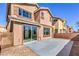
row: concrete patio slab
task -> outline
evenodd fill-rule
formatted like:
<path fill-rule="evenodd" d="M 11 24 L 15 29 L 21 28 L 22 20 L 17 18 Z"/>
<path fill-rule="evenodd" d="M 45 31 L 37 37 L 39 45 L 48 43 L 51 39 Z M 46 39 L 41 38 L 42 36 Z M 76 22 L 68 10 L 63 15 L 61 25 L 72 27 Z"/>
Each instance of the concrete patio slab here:
<path fill-rule="evenodd" d="M 27 44 L 26 42 L 25 47 L 27 47 L 31 49 L 36 53 L 41 56 L 56 56 L 64 47 L 70 40 L 66 39 L 56 38 L 51 38 L 53 39 L 49 39 L 40 41 L 36 41 L 32 43 Z"/>

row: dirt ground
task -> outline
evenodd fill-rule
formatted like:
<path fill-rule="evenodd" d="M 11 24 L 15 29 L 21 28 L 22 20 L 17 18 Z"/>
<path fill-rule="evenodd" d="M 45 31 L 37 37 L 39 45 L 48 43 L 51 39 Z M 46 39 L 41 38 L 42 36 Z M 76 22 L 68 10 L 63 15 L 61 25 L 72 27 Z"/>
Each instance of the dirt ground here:
<path fill-rule="evenodd" d="M 30 49 L 29 48 L 25 48 L 22 44 L 22 46 L 17 46 L 6 48 L 1 50 L 1 56 L 37 56 L 37 54 Z"/>

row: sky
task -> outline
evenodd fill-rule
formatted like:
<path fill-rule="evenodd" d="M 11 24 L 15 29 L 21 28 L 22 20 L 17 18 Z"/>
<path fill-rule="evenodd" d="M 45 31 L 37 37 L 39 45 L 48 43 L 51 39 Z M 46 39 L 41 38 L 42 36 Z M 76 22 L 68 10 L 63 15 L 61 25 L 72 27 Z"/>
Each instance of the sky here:
<path fill-rule="evenodd" d="M 1 25 L 5 26 L 6 24 L 6 15 L 7 7 L 6 9 L 7 5 L 5 4 L 0 3 L 0 25 Z"/>
<path fill-rule="evenodd" d="M 72 4 L 74 3 L 70 4 L 72 3 L 39 3 L 37 4 L 41 7 L 45 7 L 49 8 L 52 13 L 53 16 L 61 18 L 64 20 L 64 19 L 67 20 L 67 25 L 68 25 L 74 28 L 75 31 L 77 31 L 78 27 L 76 26 L 76 22 L 78 22 L 79 20 L 79 4 L 76 3 Z M 0 2 L 0 25 L 4 25 L 5 27 L 6 23 L 6 15 L 7 7 L 6 9 L 7 5 L 5 4 L 1 4 Z"/>

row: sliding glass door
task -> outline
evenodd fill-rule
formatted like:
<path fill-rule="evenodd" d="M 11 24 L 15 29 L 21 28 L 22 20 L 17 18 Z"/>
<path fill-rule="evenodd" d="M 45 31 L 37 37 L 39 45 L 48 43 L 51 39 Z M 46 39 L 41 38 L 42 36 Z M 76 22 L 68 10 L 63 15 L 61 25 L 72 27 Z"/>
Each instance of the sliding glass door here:
<path fill-rule="evenodd" d="M 30 41 L 37 40 L 37 27 L 36 26 L 28 25 L 24 25 L 24 40 L 26 41 Z"/>

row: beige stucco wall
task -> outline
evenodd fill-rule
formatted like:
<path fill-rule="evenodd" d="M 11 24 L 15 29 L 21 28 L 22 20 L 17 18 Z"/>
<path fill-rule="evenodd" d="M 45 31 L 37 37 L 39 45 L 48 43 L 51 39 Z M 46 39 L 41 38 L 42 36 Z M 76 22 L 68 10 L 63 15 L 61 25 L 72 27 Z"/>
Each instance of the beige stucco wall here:
<path fill-rule="evenodd" d="M 63 29 L 63 22 L 59 20 L 58 19 L 59 25 L 58 29 L 59 27 L 59 29 Z"/>
<path fill-rule="evenodd" d="M 44 14 L 44 19 L 42 19 L 40 18 L 40 24 L 49 25 L 47 26 L 52 26 L 52 21 L 51 23 L 50 18 L 51 16 L 47 10 L 41 10 L 40 13 L 40 17 L 42 16 L 41 13 L 42 11 Z"/>
<path fill-rule="evenodd" d="M 12 44 L 17 45 L 21 45 L 23 42 L 23 25 L 18 23 L 14 23 L 13 28 L 14 26 L 13 30 L 14 38 L 14 43 Z"/>

